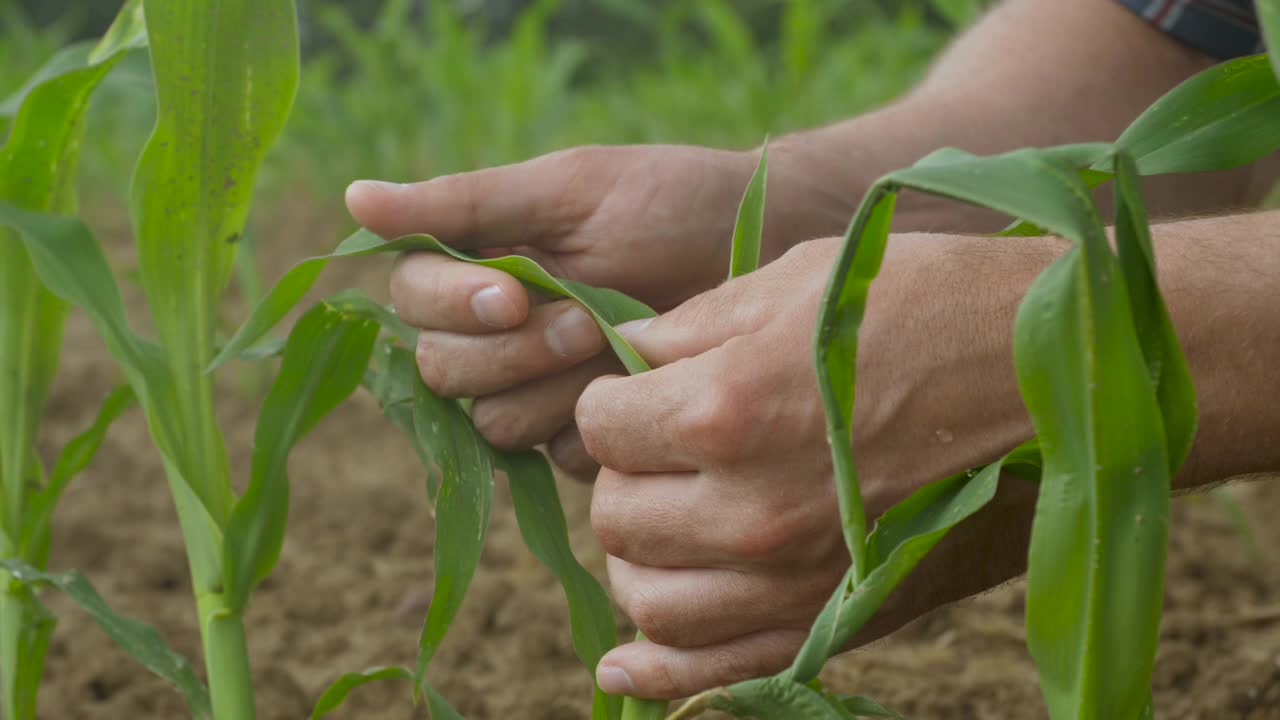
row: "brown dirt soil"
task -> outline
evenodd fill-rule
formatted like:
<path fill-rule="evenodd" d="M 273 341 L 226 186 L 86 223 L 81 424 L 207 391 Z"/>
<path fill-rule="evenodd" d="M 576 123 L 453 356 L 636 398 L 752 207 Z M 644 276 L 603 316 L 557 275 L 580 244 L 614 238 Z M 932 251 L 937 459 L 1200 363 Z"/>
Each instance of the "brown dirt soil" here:
<path fill-rule="evenodd" d="M 328 682 L 344 672 L 412 660 L 432 571 L 433 524 L 425 506 L 422 473 L 408 444 L 383 420 L 371 399 L 359 394 L 308 437 L 291 455 L 292 502 L 287 544 L 279 568 L 256 595 L 247 619 L 262 720 L 299 720 Z M 1280 523 L 1280 481 L 1233 487 L 1262 555 L 1251 560 L 1244 537 L 1218 503 L 1200 496 L 1178 500 L 1174 510 L 1163 638 L 1155 678 L 1157 716 L 1182 720 L 1280 720 Z M 480 571 L 429 678 L 467 719 L 557 720 L 587 717 L 590 679 L 573 656 L 560 589 L 522 546 L 505 489 L 500 486 Z M 93 466 L 71 487 L 57 516 L 53 567 L 82 569 L 117 610 L 155 624 L 181 653 L 197 658 L 199 645 L 183 547 L 161 468 L 136 409 L 115 426 Z M 868 695 L 916 720 L 1029 719 L 1045 717 L 1023 640 L 1021 586 L 1016 583 L 932 614 L 879 643 L 831 662 L 825 678 L 836 688 Z M 48 597 L 61 618 L 39 703 L 45 720 L 147 720 L 185 717 L 178 694 L 130 660 L 65 599 Z M 82 316 L 73 314 L 44 444 L 49 452 L 87 424 L 115 375 L 104 349 Z M 263 263 L 265 276 L 273 279 L 293 260 L 334 246 L 340 230 L 295 202 L 259 236 L 269 248 Z M 219 406 L 237 477 L 244 477 L 257 407 L 232 371 L 225 373 Z M 359 689 L 336 719 L 405 720 L 427 716 L 409 705 L 406 686 L 386 683 Z M 588 527 L 589 487 L 566 481 L 561 485 L 576 547 L 592 571 L 603 571 L 602 557 Z M 356 285 L 383 294 L 386 262 L 333 266 L 322 283 L 330 290 Z M 118 217 L 98 224 L 121 271 L 129 267 L 127 228 Z M 143 315 L 136 289 L 126 288 L 136 319 Z"/>

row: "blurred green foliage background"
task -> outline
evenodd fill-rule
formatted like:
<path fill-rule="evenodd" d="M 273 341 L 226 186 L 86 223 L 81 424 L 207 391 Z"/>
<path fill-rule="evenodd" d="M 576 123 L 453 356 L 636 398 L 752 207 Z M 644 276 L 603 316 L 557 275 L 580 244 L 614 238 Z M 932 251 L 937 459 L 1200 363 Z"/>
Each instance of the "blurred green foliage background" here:
<path fill-rule="evenodd" d="M 263 181 L 266 193 L 303 192 L 340 208 L 341 189 L 354 178 L 371 177 L 406 181 L 526 158 L 569 145 L 597 143 L 684 142 L 726 146 L 751 146 L 766 136 L 847 117 L 879 105 L 906 90 L 955 30 L 980 12 L 981 0 L 299 0 L 305 57 L 300 95 L 285 138 L 270 160 Z M 152 123 L 154 110 L 147 64 L 140 54 L 116 70 L 96 97 L 84 154 L 82 191 L 86 198 L 112 194 L 123 200 L 135 156 Z M 59 46 L 99 34 L 119 7 L 118 0 L 0 0 L 0 98 L 12 91 Z"/>

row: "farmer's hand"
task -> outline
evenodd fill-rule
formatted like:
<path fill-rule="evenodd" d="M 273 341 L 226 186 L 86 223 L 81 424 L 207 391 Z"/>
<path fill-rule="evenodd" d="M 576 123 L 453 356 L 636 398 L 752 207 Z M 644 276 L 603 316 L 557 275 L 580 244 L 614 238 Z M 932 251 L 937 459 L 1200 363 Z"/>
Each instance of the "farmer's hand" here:
<path fill-rule="evenodd" d="M 347 203 L 356 220 L 385 237 L 429 232 L 450 245 L 494 255 L 517 253 L 533 257 L 555 275 L 623 291 L 659 309 L 669 308 L 724 279 L 737 205 L 755 167 L 755 155 L 682 146 L 580 147 L 512 165 L 443 177 L 409 186 L 359 181 L 348 188 Z M 549 441 L 553 459 L 568 470 L 590 475 L 595 470 L 570 423 L 577 396 L 592 378 L 617 369 L 598 328 L 575 302 L 563 300 L 537 305 L 518 281 L 499 271 L 460 263 L 439 255 L 422 253 L 404 256 L 390 279 L 394 306 L 405 320 L 422 329 L 417 356 L 423 378 L 433 390 L 452 397 L 477 397 L 473 416 L 480 431 L 499 448 L 522 448 Z M 780 253 L 766 249 L 766 260 Z"/>
<path fill-rule="evenodd" d="M 788 665 L 849 562 L 842 537 L 811 347 L 818 303 L 839 245 L 835 239 L 803 243 L 772 264 L 702 295 L 641 327 L 624 328 L 637 350 L 657 368 L 640 376 L 599 378 L 586 389 L 577 406 L 577 423 L 589 453 L 603 466 L 595 485 L 591 521 L 608 557 L 613 597 L 650 640 L 618 647 L 602 660 L 596 674 L 605 691 L 666 699 L 778 670 Z M 1031 429 L 1016 390 L 1010 339 L 1013 313 L 1030 280 L 1053 258 L 1055 239 L 1008 245 L 995 239 L 895 235 L 879 278 L 873 285 L 859 353 L 854 446 L 868 514 L 872 518 L 925 483 L 988 461 L 1031 435 Z M 992 506 L 955 530 L 889 602 L 858 643 L 885 633 L 935 606 L 983 590 L 1019 572 L 1025 557 L 1030 495 L 1011 479 Z"/>

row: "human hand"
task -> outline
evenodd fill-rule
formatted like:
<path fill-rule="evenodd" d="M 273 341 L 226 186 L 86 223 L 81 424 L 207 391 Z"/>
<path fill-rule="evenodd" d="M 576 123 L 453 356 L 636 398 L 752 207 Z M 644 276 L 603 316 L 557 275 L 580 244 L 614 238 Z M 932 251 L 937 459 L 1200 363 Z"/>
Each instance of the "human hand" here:
<path fill-rule="evenodd" d="M 599 378 L 585 390 L 577 407 L 577 420 L 588 452 L 603 466 L 594 488 L 592 526 L 606 551 L 613 596 L 648 639 L 617 648 L 600 661 L 596 677 L 605 691 L 668 699 L 780 670 L 793 659 L 814 619 L 850 563 L 842 537 L 811 347 L 817 308 L 839 244 L 835 239 L 805 242 L 771 265 L 705 293 L 643 326 L 623 327 L 633 346 L 657 368 L 639 376 Z M 853 442 L 866 509 L 872 518 L 926 483 L 992 460 L 1031 435 L 1030 423 L 1017 393 L 1010 342 L 1014 310 L 1030 281 L 1057 253 L 1054 239 L 1012 245 L 993 239 L 895 235 L 870 295 L 859 351 Z M 1014 479 L 1003 484 L 995 502 L 954 530 L 891 597 L 855 644 L 883 635 L 930 609 L 998 584 L 1023 568 L 1034 493 Z"/>
<path fill-rule="evenodd" d="M 508 166 L 449 176 L 411 185 L 357 182 L 348 189 L 347 204 L 356 220 L 385 237 L 428 232 L 449 245 L 495 255 L 517 253 L 534 258 L 553 274 L 593 285 L 617 289 L 663 310 L 721 282 L 727 266 L 737 204 L 755 166 L 755 155 L 682 146 L 579 147 Z M 498 447 L 514 450 L 548 442 L 551 458 L 568 471 L 587 476 L 596 471 L 571 424 L 576 397 L 592 378 L 620 367 L 606 350 L 606 340 L 584 310 L 570 299 L 540 303 L 517 281 L 501 271 L 457 262 L 439 255 L 423 253 L 402 257 L 391 277 L 391 294 L 398 314 L 421 331 L 417 355 L 423 379 L 434 391 L 450 397 L 476 397 L 472 416 L 479 431 Z"/>

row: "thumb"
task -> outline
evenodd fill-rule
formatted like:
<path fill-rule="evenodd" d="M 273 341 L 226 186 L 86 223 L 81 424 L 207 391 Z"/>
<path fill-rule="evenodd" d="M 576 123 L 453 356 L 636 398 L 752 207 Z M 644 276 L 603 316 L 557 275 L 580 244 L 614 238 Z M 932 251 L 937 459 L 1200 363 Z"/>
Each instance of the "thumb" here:
<path fill-rule="evenodd" d="M 628 322 L 617 326 L 617 330 L 652 367 L 659 367 L 686 358 L 697 356 L 721 345 L 734 337 L 755 332 L 764 324 L 764 314 L 760 311 L 761 301 L 751 293 L 750 276 L 745 276 L 730 281 L 690 299 L 668 312 L 656 317 Z"/>
<path fill-rule="evenodd" d="M 521 245 L 536 245 L 539 239 L 564 229 L 579 212 L 572 201 L 566 202 L 565 184 L 572 176 L 572 162 L 566 153 L 558 153 L 515 164 L 444 176 L 423 182 L 403 184 L 361 179 L 349 185 L 345 197 L 348 208 L 355 220 L 379 235 L 389 238 L 418 233 L 430 234 L 452 246 L 462 248 L 509 247 Z"/>

